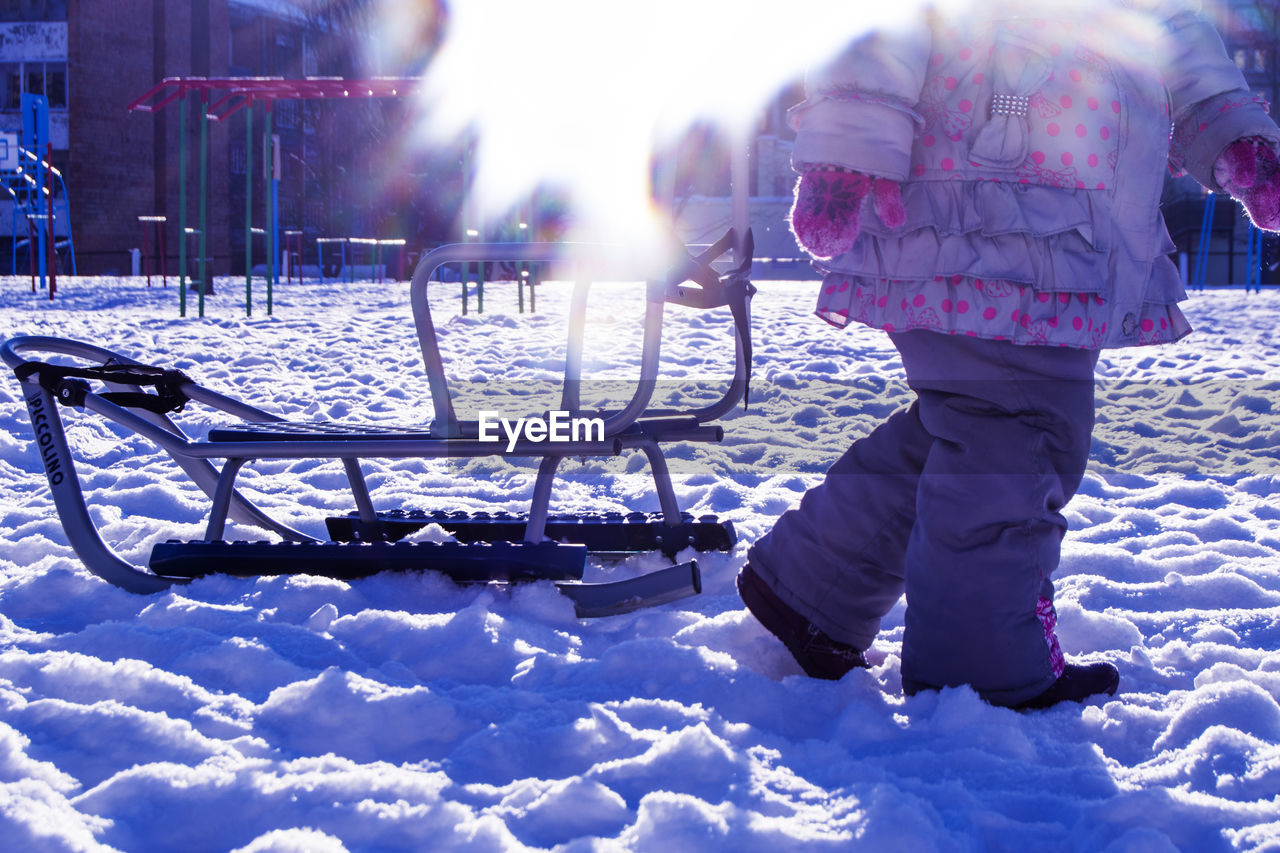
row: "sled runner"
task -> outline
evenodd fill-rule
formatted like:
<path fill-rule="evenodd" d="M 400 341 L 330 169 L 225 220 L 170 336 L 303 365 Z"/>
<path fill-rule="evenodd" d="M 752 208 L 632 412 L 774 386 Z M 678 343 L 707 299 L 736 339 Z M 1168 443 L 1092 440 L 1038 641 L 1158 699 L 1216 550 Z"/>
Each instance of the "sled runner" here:
<path fill-rule="evenodd" d="M 746 235 L 734 269 L 722 274 L 711 267 L 736 241 L 732 231 L 706 251 L 647 281 L 640 373 L 631 399 L 618 411 L 584 412 L 579 400 L 588 284 L 574 285 L 560 409 L 599 422 L 598 430 L 553 443 L 513 435 L 510 441 L 485 440 L 483 420 L 462 420 L 455 410 L 430 311 L 427 291 L 436 272 L 447 264 L 482 262 L 572 263 L 574 271 L 608 275 L 607 249 L 573 244 L 460 244 L 442 247 L 422 258 L 410 284 L 411 303 L 435 417 L 429 425 L 399 428 L 330 422 L 294 423 L 205 387 L 179 371 L 146 365 L 92 344 L 42 336 L 17 337 L 0 345 L 0 355 L 20 382 L 59 519 L 75 552 L 88 569 L 112 583 L 135 592 L 153 592 L 206 574 L 261 575 L 303 573 L 350 579 L 388 570 L 440 571 L 460 583 L 512 583 L 547 579 L 573 601 L 580 617 L 601 616 L 669 602 L 701 591 L 697 564 L 692 561 L 626 580 L 596 583 L 582 581 L 588 552 L 619 553 L 660 550 L 671 557 L 685 548 L 728 550 L 736 542 L 732 526 L 709 515 L 695 519 L 679 509 L 661 444 L 721 441 L 723 429 L 712 423 L 746 398 L 749 376 L 750 234 Z M 157 543 L 145 569 L 126 562 L 103 541 L 91 518 L 61 421 L 62 408 L 94 413 L 156 444 L 210 498 L 210 509 L 203 539 Z M 361 459 L 471 457 L 495 455 L 541 458 L 527 516 L 376 507 L 360 463 Z M 711 405 L 683 410 L 657 410 L 650 405 L 658 373 L 664 307 L 668 303 L 702 309 L 729 307 L 734 320 L 734 371 L 722 398 Z M 310 536 L 274 519 L 236 490 L 236 475 L 251 460 L 340 459 L 348 479 L 354 508 L 350 515 L 326 519 L 327 541 Z M 551 517 L 549 509 L 557 466 L 564 457 L 614 456 L 637 451 L 646 455 L 654 480 L 661 512 Z M 190 437 L 172 417 L 192 403 L 208 406 L 240 421 L 210 429 L 203 439 Z M 259 527 L 279 541 L 225 541 L 227 521 Z M 408 534 L 437 523 L 455 536 L 452 542 L 407 541 Z"/>

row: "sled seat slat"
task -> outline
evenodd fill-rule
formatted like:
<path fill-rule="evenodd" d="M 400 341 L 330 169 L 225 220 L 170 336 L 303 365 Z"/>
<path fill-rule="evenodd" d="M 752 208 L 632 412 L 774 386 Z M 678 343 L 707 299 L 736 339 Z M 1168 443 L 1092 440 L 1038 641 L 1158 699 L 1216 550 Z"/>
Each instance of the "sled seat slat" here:
<path fill-rule="evenodd" d="M 732 550 L 738 539 L 732 522 L 710 515 L 695 517 L 682 512 L 679 525 L 669 525 L 661 513 L 633 513 L 564 514 L 548 516 L 543 534 L 553 541 L 581 544 L 594 554 L 620 554 L 660 551 L 670 557 L 689 547 L 699 552 Z M 396 541 L 432 524 L 437 524 L 460 542 L 520 541 L 524 538 L 528 515 L 507 513 L 392 510 L 377 513 L 377 520 L 371 523 L 363 522 L 356 513 L 326 519 L 328 535 L 335 541 L 385 540 Z"/>
<path fill-rule="evenodd" d="M 277 422 L 248 422 L 214 428 L 209 431 L 206 440 L 211 443 L 219 443 L 249 441 L 334 441 L 366 439 L 416 441 L 439 440 L 431 434 L 430 428 L 421 426 L 375 425 L 325 421 L 298 422 L 281 421 Z"/>

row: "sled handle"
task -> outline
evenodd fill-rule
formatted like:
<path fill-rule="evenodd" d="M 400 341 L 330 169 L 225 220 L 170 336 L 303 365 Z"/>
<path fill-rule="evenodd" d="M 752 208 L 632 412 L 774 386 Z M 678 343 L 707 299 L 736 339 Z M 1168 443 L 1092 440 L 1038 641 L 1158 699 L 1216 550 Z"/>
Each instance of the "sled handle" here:
<path fill-rule="evenodd" d="M 684 257 L 673 266 L 670 257 L 649 258 L 646 267 L 628 263 L 621 247 L 581 243 L 463 243 L 443 245 L 421 257 L 412 277 L 410 298 L 434 412 L 432 432 L 440 438 L 462 438 L 462 428 L 454 408 L 428 300 L 429 282 L 441 266 L 454 263 L 502 262 L 567 263 L 575 274 L 587 273 L 622 281 L 644 279 L 648 288 L 639 379 L 633 397 L 621 411 L 609 415 L 605 422 L 605 435 L 617 434 L 646 414 L 659 371 L 663 306 L 668 302 L 704 309 L 728 304 L 735 312 L 735 345 L 734 374 L 723 400 L 703 408 L 681 413 L 703 421 L 716 419 L 732 409 L 745 396 L 750 355 L 747 307 L 752 289 L 745 279 L 750 259 L 730 276 L 731 282 L 716 281 L 709 265 L 736 238 L 733 231 L 696 258 Z M 574 327 L 585 308 L 582 297 L 575 293 L 571 322 L 571 338 L 564 379 L 567 399 L 576 395 L 576 387 L 580 380 L 580 353 L 575 352 Z M 688 275 L 695 275 L 699 286 L 690 288 L 680 286 Z"/>

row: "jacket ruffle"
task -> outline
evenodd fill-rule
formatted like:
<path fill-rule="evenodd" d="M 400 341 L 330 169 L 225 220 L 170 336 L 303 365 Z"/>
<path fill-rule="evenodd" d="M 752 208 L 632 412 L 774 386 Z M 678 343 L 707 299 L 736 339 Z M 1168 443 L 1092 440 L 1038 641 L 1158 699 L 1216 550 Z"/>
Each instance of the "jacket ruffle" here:
<path fill-rule="evenodd" d="M 898 282 L 868 280 L 831 273 L 824 278 L 815 313 L 834 326 L 843 327 L 854 321 L 889 332 L 919 329 L 1027 345 L 1046 345 L 1096 349 L 1110 346 L 1145 345 L 1173 342 L 1189 333 L 1191 327 L 1177 305 L 1145 302 L 1134 311 L 1117 318 L 1109 305 L 1099 297 L 1087 294 L 1046 294 L 1008 282 L 954 278 L 916 284 L 905 292 Z M 1173 268 L 1165 258 L 1156 263 Z M 1168 270 L 1152 273 L 1162 277 Z"/>
<path fill-rule="evenodd" d="M 1044 293 L 1087 293 L 1109 298 L 1114 281 L 1148 282 L 1143 301 L 1166 304 L 1186 297 L 1173 264 L 1155 262 L 1175 248 L 1157 214 L 1157 240 L 1151 240 L 1152 223 L 1136 223 L 1133 234 L 1121 229 L 1107 192 L 990 180 L 968 181 L 917 181 L 903 186 L 906 224 L 892 232 L 880 222 L 869 204 L 862 211 L 865 237 L 850 252 L 821 264 L 823 270 L 872 280 L 931 281 L 938 276 L 1011 281 Z"/>

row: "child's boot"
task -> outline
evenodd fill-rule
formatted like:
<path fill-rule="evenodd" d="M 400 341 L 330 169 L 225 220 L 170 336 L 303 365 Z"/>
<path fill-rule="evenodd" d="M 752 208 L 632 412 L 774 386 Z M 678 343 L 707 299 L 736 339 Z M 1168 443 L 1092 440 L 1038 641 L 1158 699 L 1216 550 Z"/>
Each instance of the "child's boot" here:
<path fill-rule="evenodd" d="M 740 596 L 749 610 L 763 626 L 780 639 L 809 677 L 839 681 L 851 669 L 868 666 L 862 651 L 844 643 L 834 640 L 782 601 L 756 573 L 747 563 L 737 577 L 737 585 Z"/>
<path fill-rule="evenodd" d="M 1060 677 L 1049 688 L 1039 695 L 1014 706 L 1018 710 L 1046 708 L 1063 701 L 1081 702 L 1095 695 L 1114 695 L 1117 690 L 1119 682 L 1119 673 L 1115 666 L 1105 661 L 1084 665 L 1067 663 Z"/>

